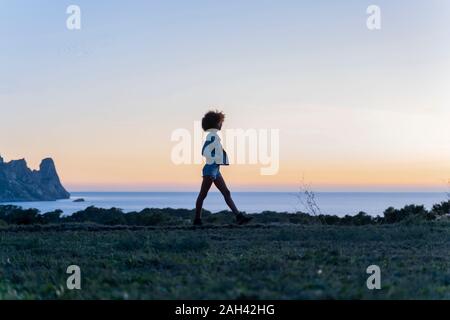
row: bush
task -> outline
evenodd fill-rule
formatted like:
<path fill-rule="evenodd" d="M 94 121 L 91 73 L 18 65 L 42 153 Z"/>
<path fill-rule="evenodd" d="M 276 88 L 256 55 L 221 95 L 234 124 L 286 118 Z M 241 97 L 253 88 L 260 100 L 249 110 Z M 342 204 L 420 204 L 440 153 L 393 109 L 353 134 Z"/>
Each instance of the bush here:
<path fill-rule="evenodd" d="M 436 216 L 440 216 L 448 214 L 450 214 L 450 200 L 447 201 L 443 202 L 442 202 L 439 204 L 435 204 L 432 208 L 431 212 Z"/>
<path fill-rule="evenodd" d="M 357 215 L 353 216 L 345 216 L 342 220 L 342 224 L 347 225 L 359 225 L 357 226 L 364 225 L 374 224 L 378 222 L 377 221 L 375 217 L 370 216 L 366 213 L 361 211 Z"/>
<path fill-rule="evenodd" d="M 63 219 L 69 222 L 92 222 L 100 224 L 109 225 L 115 225 L 126 224 L 126 222 L 123 211 L 120 209 L 115 208 L 107 209 L 98 208 L 91 206 L 82 211 L 76 212 L 72 215 Z"/>
<path fill-rule="evenodd" d="M 17 206 L 9 205 L 0 206 L 0 220 L 5 224 L 27 225 L 34 224 L 83 223 L 95 223 L 103 225 L 161 226 L 168 225 L 183 225 L 190 224 L 195 214 L 195 210 L 165 208 L 161 209 L 145 209 L 139 212 L 124 213 L 121 209 L 115 208 L 107 209 L 97 208 L 92 206 L 68 216 L 63 216 L 61 210 L 41 214 L 37 209 L 23 209 Z M 384 211 L 383 217 L 373 217 L 364 212 L 360 212 L 353 216 L 348 215 L 341 217 L 334 215 L 312 215 L 300 212 L 294 213 L 266 211 L 260 214 L 253 215 L 255 223 L 263 224 L 276 223 L 309 224 L 342 225 L 350 225 L 389 224 L 401 222 L 406 220 L 412 223 L 429 220 L 433 220 L 437 217 L 450 213 L 450 200 L 434 205 L 431 211 L 427 211 L 423 205 L 408 205 L 401 209 L 389 208 Z M 225 211 L 213 214 L 205 209 L 203 215 L 205 223 L 220 224 L 228 224 L 235 219 L 231 212 Z"/>
<path fill-rule="evenodd" d="M 435 219 L 435 215 L 426 210 L 423 205 L 408 205 L 401 209 L 396 209 L 390 206 L 384 213 L 384 217 L 385 223 L 396 223 L 402 221 L 406 219 L 423 220 L 431 220 Z"/>
<path fill-rule="evenodd" d="M 0 220 L 2 220 L 9 224 L 24 225 L 37 224 L 41 223 L 41 217 L 39 210 L 35 209 L 23 209 L 20 207 L 10 205 L 6 206 L 0 206 Z"/>
<path fill-rule="evenodd" d="M 52 212 L 44 213 L 42 216 L 42 223 L 45 224 L 57 223 L 60 222 L 62 213 L 64 213 L 60 210 L 56 210 Z"/>

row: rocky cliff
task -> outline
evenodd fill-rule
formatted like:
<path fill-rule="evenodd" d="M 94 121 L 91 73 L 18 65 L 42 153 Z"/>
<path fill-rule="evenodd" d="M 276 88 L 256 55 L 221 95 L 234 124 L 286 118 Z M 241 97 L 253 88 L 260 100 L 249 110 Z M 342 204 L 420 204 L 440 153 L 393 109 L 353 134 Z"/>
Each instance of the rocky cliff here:
<path fill-rule="evenodd" d="M 71 196 L 63 187 L 58 176 L 53 160 L 49 158 L 42 160 L 39 170 L 32 170 L 27 167 L 27 162 L 23 159 L 4 162 L 2 157 L 0 157 L 0 202 L 38 201 L 52 201 L 60 199 L 67 199 Z"/>

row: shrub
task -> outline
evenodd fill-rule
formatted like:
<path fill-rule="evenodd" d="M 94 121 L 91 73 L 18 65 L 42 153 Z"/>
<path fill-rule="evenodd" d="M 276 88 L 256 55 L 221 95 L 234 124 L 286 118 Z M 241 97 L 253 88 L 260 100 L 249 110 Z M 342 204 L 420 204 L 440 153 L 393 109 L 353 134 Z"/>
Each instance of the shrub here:
<path fill-rule="evenodd" d="M 36 224 L 41 223 L 41 216 L 39 210 L 35 209 L 23 209 L 19 207 L 15 206 L 7 205 L 9 206 L 0 206 L 0 219 L 4 221 L 9 224 L 25 225 Z"/>
<path fill-rule="evenodd" d="M 442 202 L 439 204 L 437 204 L 433 205 L 431 212 L 435 215 L 438 216 L 447 215 L 445 214 L 450 214 L 450 200 L 444 202 Z"/>
<path fill-rule="evenodd" d="M 424 205 L 408 205 L 401 209 L 396 209 L 390 206 L 384 213 L 384 219 L 386 223 L 394 223 L 402 221 L 406 219 L 423 220 L 431 220 L 436 219 L 434 215 L 425 209 Z"/>
<path fill-rule="evenodd" d="M 82 211 L 76 212 L 72 215 L 64 219 L 70 222 L 92 222 L 107 225 L 114 225 L 125 224 L 124 214 L 121 209 L 113 208 L 107 209 L 98 208 L 91 206 Z"/>
<path fill-rule="evenodd" d="M 60 222 L 62 213 L 64 213 L 60 210 L 56 210 L 52 212 L 44 213 L 42 216 L 42 223 L 45 224 L 57 223 Z"/>
<path fill-rule="evenodd" d="M 195 210 L 165 208 L 163 209 L 148 208 L 138 212 L 124 213 L 121 209 L 115 208 L 108 209 L 98 208 L 92 206 L 68 216 L 63 216 L 61 210 L 52 211 L 41 215 L 37 209 L 25 209 L 12 205 L 2 205 L 0 209 L 0 221 L 4 224 L 26 225 L 33 224 L 53 224 L 70 222 L 81 223 L 89 222 L 104 225 L 162 226 L 167 225 L 187 225 L 194 218 Z M 350 225 L 389 224 L 401 222 L 406 220 L 413 223 L 428 220 L 433 220 L 437 217 L 450 213 L 450 200 L 434 205 L 431 211 L 427 211 L 423 205 L 408 205 L 401 209 L 389 208 L 384 211 L 383 217 L 373 217 L 364 212 L 360 212 L 353 216 L 348 215 L 341 217 L 334 215 L 312 215 L 300 212 L 294 213 L 266 211 L 260 214 L 254 215 L 254 223 L 266 224 L 273 223 L 314 224 L 339 225 Z M 213 214 L 205 209 L 203 215 L 205 223 L 222 224 L 229 224 L 233 219 L 232 212 L 224 211 Z"/>

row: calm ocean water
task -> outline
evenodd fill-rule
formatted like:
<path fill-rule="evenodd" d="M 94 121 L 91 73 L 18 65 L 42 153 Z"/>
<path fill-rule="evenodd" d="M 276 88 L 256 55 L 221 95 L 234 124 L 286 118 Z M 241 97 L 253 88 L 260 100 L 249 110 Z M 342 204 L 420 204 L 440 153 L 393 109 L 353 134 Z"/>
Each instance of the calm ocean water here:
<path fill-rule="evenodd" d="M 64 214 L 70 214 L 90 206 L 105 208 L 117 207 L 122 209 L 126 212 L 141 210 L 145 208 L 181 208 L 192 209 L 195 205 L 197 193 L 191 192 L 149 192 L 145 193 L 125 192 L 73 192 L 71 200 L 62 200 L 51 202 L 31 202 L 13 203 L 24 208 L 38 208 L 42 213 L 59 209 L 63 210 Z M 383 211 L 390 206 L 400 208 L 408 204 L 425 205 L 428 209 L 434 204 L 446 200 L 446 195 L 442 193 L 377 193 L 361 192 L 357 193 L 347 192 L 320 192 L 315 195 L 319 206 L 323 214 L 347 215 L 354 215 L 360 211 L 364 211 L 372 215 L 382 215 Z M 280 192 L 235 192 L 233 196 L 238 208 L 249 213 L 259 213 L 267 210 L 285 212 L 305 211 L 300 202 L 296 193 Z M 222 197 L 219 193 L 213 192 L 208 195 L 204 205 L 205 209 L 215 212 L 227 209 Z M 84 198 L 85 202 L 76 203 L 72 201 L 78 198 Z"/>

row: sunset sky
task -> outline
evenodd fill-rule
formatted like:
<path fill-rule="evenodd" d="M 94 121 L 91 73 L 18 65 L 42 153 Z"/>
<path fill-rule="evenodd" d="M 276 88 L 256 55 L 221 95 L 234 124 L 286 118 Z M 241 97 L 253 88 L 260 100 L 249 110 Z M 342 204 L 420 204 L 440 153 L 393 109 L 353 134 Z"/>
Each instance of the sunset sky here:
<path fill-rule="evenodd" d="M 55 160 L 61 179 L 69 191 L 196 191 L 200 184 L 201 164 L 176 165 L 171 162 L 171 133 L 178 128 L 193 130 L 194 123 L 212 106 L 223 110 L 227 116 L 224 128 L 280 129 L 280 169 L 278 175 L 260 176 L 261 165 L 233 165 L 222 170 L 228 184 L 235 190 L 275 191 L 296 190 L 303 175 L 319 191 L 443 191 L 450 173 L 450 2 L 437 0 L 405 1 L 299 1 L 230 0 L 226 1 L 52 1 L 0 0 L 0 154 L 7 161 L 25 157 L 30 167 L 37 168 L 42 158 L 51 157 Z M 82 12 L 82 30 L 71 31 L 66 28 L 66 7 L 72 4 L 80 5 Z M 381 6 L 382 30 L 371 31 L 366 28 L 366 9 L 371 3 Z"/>

